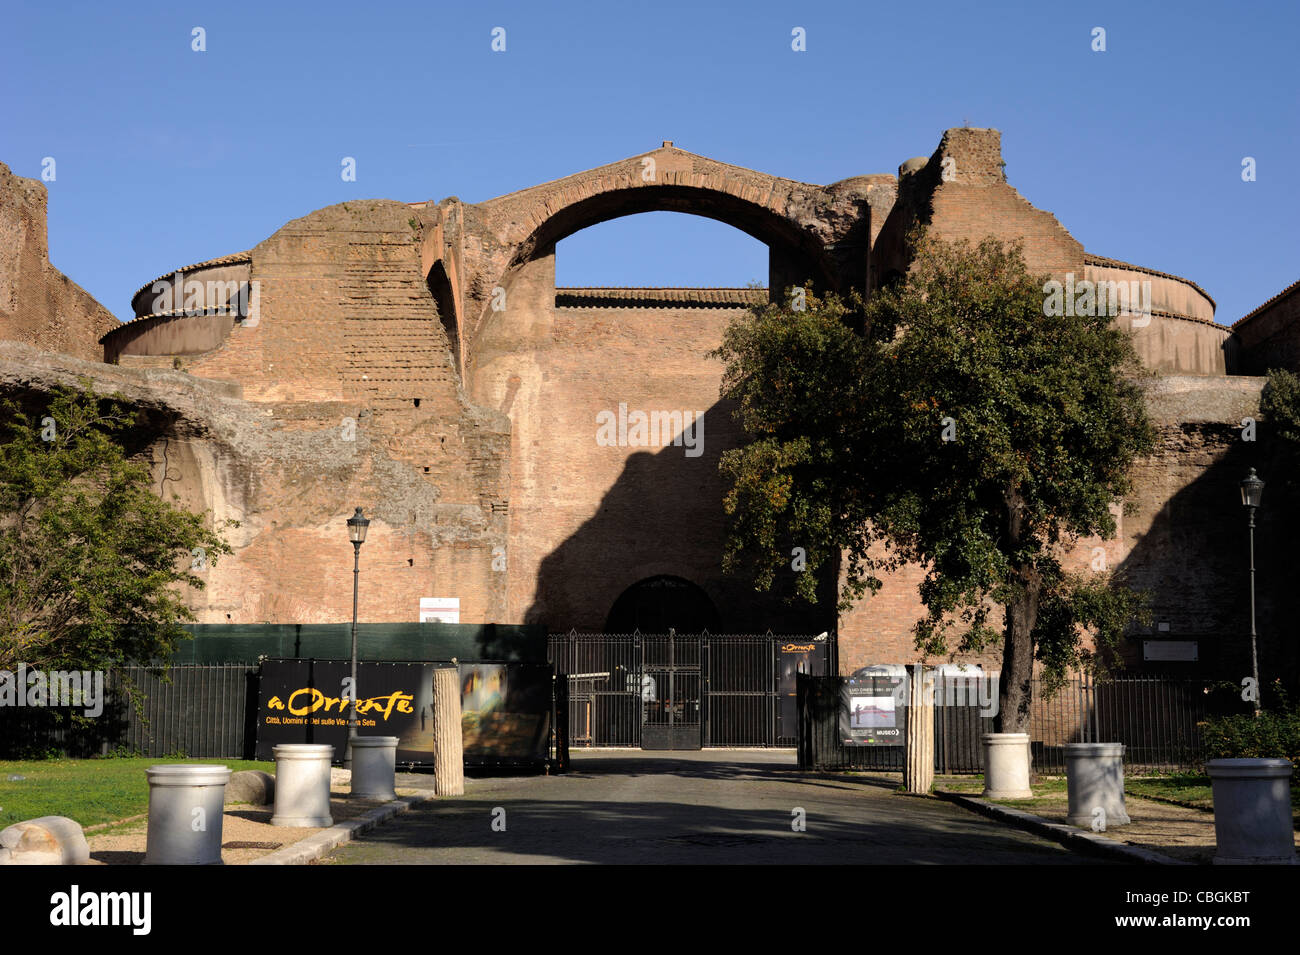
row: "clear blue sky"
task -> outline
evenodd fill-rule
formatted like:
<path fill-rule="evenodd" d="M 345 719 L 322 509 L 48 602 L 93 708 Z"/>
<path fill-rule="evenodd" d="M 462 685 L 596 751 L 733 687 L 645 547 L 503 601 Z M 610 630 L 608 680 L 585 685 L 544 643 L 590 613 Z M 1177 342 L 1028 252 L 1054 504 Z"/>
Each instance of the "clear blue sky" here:
<path fill-rule="evenodd" d="M 254 246 L 286 222 L 322 206 L 356 198 L 481 200 L 646 151 L 668 138 L 684 149 L 754 169 L 819 184 L 866 173 L 895 172 L 902 160 L 932 152 L 945 128 L 963 125 L 1001 128 L 1009 181 L 1031 202 L 1054 213 L 1087 250 L 1192 278 L 1218 300 L 1220 321 L 1231 322 L 1300 277 L 1300 76 L 1295 51 L 1300 3 L 815 3 L 339 3 L 324 3 L 11 4 L 0 37 L 0 159 L 21 176 L 39 177 L 43 157 L 55 157 L 57 179 L 50 184 L 50 253 L 54 264 L 124 318 L 134 289 L 173 267 Z M 557 261 L 560 284 L 738 285 L 767 276 L 764 249 L 741 232 L 695 217 L 658 214 L 621 219 L 563 242 Z M 357 158 L 357 182 L 341 181 L 343 156 Z M 806 28 L 807 52 L 791 51 L 791 29 Z M 1257 160 L 1257 182 L 1240 179 L 1245 155 Z M 1089 49 L 1097 25 L 1107 29 L 1107 52 Z M 506 28 L 506 52 L 491 51 L 491 30 Z M 192 28 L 205 28 L 207 51 L 191 51 Z"/>

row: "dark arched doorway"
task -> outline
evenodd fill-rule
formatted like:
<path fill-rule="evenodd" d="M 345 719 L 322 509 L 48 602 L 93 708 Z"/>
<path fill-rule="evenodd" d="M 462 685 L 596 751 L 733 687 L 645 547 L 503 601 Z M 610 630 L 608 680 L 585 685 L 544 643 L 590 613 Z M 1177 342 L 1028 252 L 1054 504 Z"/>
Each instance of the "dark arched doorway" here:
<path fill-rule="evenodd" d="M 700 587 L 681 577 L 662 575 L 640 581 L 626 589 L 616 600 L 606 620 L 605 633 L 666 633 L 671 628 L 680 633 L 699 633 L 705 630 L 716 633 L 721 629 L 721 621 L 713 602 Z"/>

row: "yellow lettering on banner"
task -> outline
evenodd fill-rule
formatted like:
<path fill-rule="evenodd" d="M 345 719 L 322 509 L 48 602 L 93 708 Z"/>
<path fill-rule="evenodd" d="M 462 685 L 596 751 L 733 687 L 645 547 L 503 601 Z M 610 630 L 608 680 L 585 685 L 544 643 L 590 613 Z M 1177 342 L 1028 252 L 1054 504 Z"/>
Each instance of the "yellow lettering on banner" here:
<path fill-rule="evenodd" d="M 316 688 L 299 688 L 288 697 L 288 711 L 297 716 L 307 715 L 315 712 L 323 707 L 326 713 L 336 706 L 341 713 L 350 701 L 337 697 L 327 697 Z M 356 710 L 359 714 L 378 710 L 382 712 L 382 717 L 385 721 L 389 719 L 394 709 L 401 713 L 408 714 L 413 712 L 413 694 L 396 691 L 391 694 L 358 701 Z M 274 697 L 268 704 L 268 708 L 283 708 L 278 699 Z M 306 700 L 299 700 L 305 693 L 307 696 Z M 366 725 L 376 725 L 372 722 Z"/>
<path fill-rule="evenodd" d="M 277 697 L 272 697 L 267 705 L 269 709 L 273 709 L 277 710 L 284 709 L 284 703 Z"/>
<path fill-rule="evenodd" d="M 362 713 L 381 708 L 384 721 L 388 719 L 400 700 L 409 700 L 413 699 L 412 695 L 398 691 L 387 696 L 371 698 L 358 704 L 358 713 Z M 410 712 L 409 708 L 404 712 Z"/>
<path fill-rule="evenodd" d="M 304 715 L 314 711 L 320 705 L 320 701 L 323 697 L 320 691 L 314 688 L 302 688 L 291 694 L 288 701 L 288 706 L 289 712 L 295 715 Z M 299 707 L 295 706 L 295 702 L 299 696 L 305 693 L 308 694 L 311 701 L 311 705 L 304 707 Z"/>

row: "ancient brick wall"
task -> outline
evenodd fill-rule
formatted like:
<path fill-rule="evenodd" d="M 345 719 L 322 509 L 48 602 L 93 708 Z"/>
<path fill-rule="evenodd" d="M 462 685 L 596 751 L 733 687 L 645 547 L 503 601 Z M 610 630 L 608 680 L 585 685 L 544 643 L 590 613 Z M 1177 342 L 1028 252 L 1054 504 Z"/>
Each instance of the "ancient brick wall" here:
<path fill-rule="evenodd" d="M 660 575 L 680 576 L 703 588 L 717 608 L 726 631 L 808 631 L 815 612 L 783 609 L 775 599 L 757 599 L 744 582 L 721 574 L 724 484 L 717 468 L 720 455 L 742 439 L 727 407 L 719 401 L 722 363 L 707 356 L 739 309 L 733 307 L 662 306 L 641 289 L 626 294 L 627 299 L 640 295 L 650 307 L 611 307 L 587 290 L 594 307 L 555 307 L 554 250 L 548 247 L 516 274 L 503 310 L 491 314 L 479 342 L 473 399 L 508 414 L 511 420 L 510 563 L 509 617 L 527 622 L 545 622 L 557 628 L 601 630 L 616 599 L 637 581 Z M 703 413 L 703 423 L 674 446 L 679 430 L 648 435 L 649 444 L 602 445 L 598 438 L 600 414 L 618 418 L 621 406 L 630 415 L 672 412 Z M 698 456 L 688 445 L 699 437 Z M 715 295 L 700 292 L 702 305 Z"/>
<path fill-rule="evenodd" d="M 1161 429 L 1159 451 L 1138 467 L 1133 505 L 1115 542 L 1078 541 L 1067 562 L 1080 570 L 1101 559 L 1151 587 L 1164 636 L 1197 636 L 1213 666 L 1237 666 L 1241 601 L 1224 593 L 1240 544 L 1224 501 L 1254 450 L 1240 442 L 1241 419 L 1258 403 L 1259 380 L 1233 378 L 1210 298 L 1188 281 L 1086 254 L 1053 215 L 1033 207 L 1005 181 L 997 130 L 948 130 L 932 157 L 905 163 L 899 176 L 858 176 L 822 187 L 754 172 L 665 145 L 660 149 L 482 203 L 359 201 L 329 207 L 289 223 L 250 251 L 206 264 L 247 276 L 253 290 L 248 314 L 214 336 L 172 335 L 192 349 L 172 371 L 170 346 L 146 323 L 125 336 L 139 345 L 103 376 L 157 407 L 149 448 L 160 489 L 243 525 L 231 535 L 239 553 L 214 568 L 196 605 L 204 622 L 325 622 L 351 618 L 351 551 L 342 524 L 358 504 L 374 519 L 362 556 L 361 618 L 376 621 L 414 620 L 420 596 L 460 596 L 464 622 L 541 622 L 557 629 L 601 629 L 618 595 L 643 578 L 672 574 L 704 588 L 728 630 L 815 632 L 837 626 L 834 614 L 756 597 L 743 579 L 723 577 L 722 452 L 743 440 L 718 394 L 722 367 L 706 354 L 754 293 L 573 290 L 556 300 L 553 246 L 568 234 L 617 215 L 665 209 L 713 216 L 768 243 L 772 283 L 812 280 L 836 289 L 872 288 L 908 267 L 903 237 L 918 220 L 948 239 L 1022 238 L 1030 268 L 1059 275 L 1150 274 L 1166 314 L 1135 334 L 1151 367 L 1192 376 L 1156 380 L 1150 400 Z M 884 590 L 839 619 L 841 668 L 912 660 L 918 567 L 888 578 Z M 598 441 L 599 414 L 626 421 L 637 413 L 704 412 L 700 455 L 660 434 L 653 445 Z M 29 243 L 21 216 L 4 219 L 6 263 L 41 259 L 45 246 Z M 1282 301 L 1274 318 L 1246 327 L 1258 354 L 1295 322 Z M 0 307 L 17 296 L 14 264 L 0 278 Z M 1268 601 L 1260 613 L 1274 625 L 1283 611 Z M 996 649 L 978 661 L 998 669 Z"/>
<path fill-rule="evenodd" d="M 1238 483 L 1254 465 L 1267 477 L 1272 451 L 1267 441 L 1243 441 L 1243 419 L 1257 415 L 1262 378 L 1163 377 L 1150 380 L 1147 392 L 1148 411 L 1159 432 L 1156 451 L 1135 465 L 1129 513 L 1120 512 L 1116 537 L 1106 541 L 1093 537 L 1079 540 L 1065 552 L 1064 566 L 1074 572 L 1115 571 L 1149 595 L 1153 622 L 1124 644 L 1123 659 L 1129 666 L 1142 666 L 1142 639 L 1197 640 L 1200 659 L 1194 663 L 1163 663 L 1153 668 L 1182 675 L 1220 674 L 1239 681 L 1249 660 L 1246 578 L 1245 517 L 1239 502 Z M 884 588 L 839 619 L 841 672 L 877 663 L 910 663 L 919 659 L 910 630 L 924 609 L 915 595 L 922 569 L 911 565 L 885 578 Z M 1271 567 L 1271 581 L 1261 578 L 1260 607 L 1261 654 L 1277 667 L 1293 672 L 1296 660 L 1283 623 L 1289 604 L 1277 576 L 1288 564 L 1275 513 L 1260 512 L 1259 565 Z M 955 655 L 951 658 L 1000 670 L 1000 647 L 982 655 Z"/>
<path fill-rule="evenodd" d="M 217 447 L 207 438 L 154 445 L 155 468 L 192 500 L 243 520 L 238 554 L 214 570 L 212 584 L 200 602 L 203 622 L 274 622 L 347 620 L 351 614 L 351 552 L 343 522 L 360 505 L 373 521 L 363 552 L 362 618 L 374 621 L 416 620 L 420 597 L 459 596 L 463 621 L 504 621 L 505 573 L 493 571 L 493 552 L 504 547 L 508 472 L 506 420 L 465 401 L 444 329 L 419 261 L 419 223 L 405 203 L 375 202 L 342 203 L 290 223 L 251 251 L 251 311 L 215 350 L 181 359 L 186 373 L 238 385 L 261 442 L 258 452 Z M 147 360 L 123 356 L 128 365 Z"/>
<path fill-rule="evenodd" d="M 1259 375 L 1264 374 L 1271 368 L 1282 368 L 1300 372 L 1300 282 L 1296 282 L 1235 323 L 1231 329 L 1239 343 L 1241 373 Z"/>
<path fill-rule="evenodd" d="M 7 166 L 0 162 L 0 339 L 24 342 L 46 350 L 60 352 L 91 361 L 103 360 L 99 338 L 120 323 L 111 313 L 49 262 L 47 227 L 47 192 L 45 186 L 36 180 L 13 175 Z"/>
<path fill-rule="evenodd" d="M 946 131 L 936 151 L 927 160 L 911 159 L 900 168 L 899 195 L 876 245 L 882 268 L 906 272 L 904 240 L 911 228 L 919 223 L 947 241 L 967 240 L 973 245 L 989 235 L 1004 241 L 1022 239 L 1025 259 L 1032 273 L 1084 276 L 1084 256 L 1082 247 L 1051 213 L 1035 208 L 1007 183 L 1001 153 L 1001 133 L 992 129 L 957 128 Z"/>

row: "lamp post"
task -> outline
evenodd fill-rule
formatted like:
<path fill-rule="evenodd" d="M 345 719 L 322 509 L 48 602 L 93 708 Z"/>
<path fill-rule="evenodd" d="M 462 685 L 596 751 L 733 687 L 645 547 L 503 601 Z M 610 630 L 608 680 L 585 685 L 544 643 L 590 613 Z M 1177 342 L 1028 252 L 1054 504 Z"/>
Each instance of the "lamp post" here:
<path fill-rule="evenodd" d="M 351 704 L 347 738 L 343 764 L 345 769 L 351 770 L 353 742 L 357 735 L 357 702 L 358 698 L 357 683 L 357 619 L 359 572 L 359 554 L 361 546 L 365 540 L 369 522 L 363 515 L 362 508 L 357 507 L 353 516 L 346 521 L 349 537 L 354 549 L 354 585 L 351 639 Z"/>
<path fill-rule="evenodd" d="M 1264 483 L 1256 474 L 1255 468 L 1251 468 L 1247 477 L 1240 482 L 1241 502 L 1248 512 L 1250 570 L 1250 614 L 1251 628 L 1250 632 L 1253 676 L 1255 689 L 1254 714 L 1257 718 L 1261 712 L 1261 701 L 1262 687 L 1260 683 L 1257 653 L 1254 547 L 1255 513 L 1261 502 Z"/>

